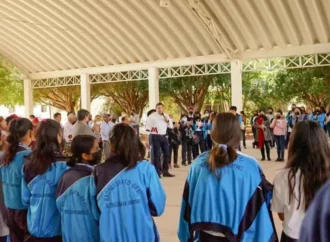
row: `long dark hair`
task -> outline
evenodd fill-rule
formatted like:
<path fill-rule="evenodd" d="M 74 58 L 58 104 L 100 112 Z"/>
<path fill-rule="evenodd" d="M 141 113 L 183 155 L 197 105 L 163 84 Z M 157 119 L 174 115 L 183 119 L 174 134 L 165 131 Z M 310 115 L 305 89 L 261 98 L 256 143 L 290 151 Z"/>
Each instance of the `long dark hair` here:
<path fill-rule="evenodd" d="M 32 153 L 26 164 L 26 169 L 31 170 L 37 175 L 45 173 L 52 163 L 56 161 L 56 156 L 60 155 L 60 145 L 58 139 L 58 135 L 62 133 L 60 123 L 50 119 L 46 119 L 41 121 L 40 125 L 37 131 L 37 144 L 36 148 Z"/>
<path fill-rule="evenodd" d="M 87 153 L 85 154 L 90 154 L 90 152 L 93 147 L 96 138 L 90 135 L 77 135 L 73 140 L 71 144 L 71 150 L 72 156 L 68 158 L 67 162 L 68 166 L 72 166 L 71 167 L 75 166 L 76 163 L 82 163 L 82 154 Z"/>
<path fill-rule="evenodd" d="M 289 147 L 288 162 L 286 166 L 289 170 L 288 176 L 289 186 L 289 201 L 296 198 L 298 201 L 298 205 L 297 209 L 299 209 L 301 202 L 301 194 L 302 196 L 301 188 L 303 190 L 305 205 L 305 210 L 306 210 L 315 196 L 316 193 L 323 184 L 327 181 L 330 176 L 330 149 L 327 137 L 324 131 L 317 122 L 311 121 L 304 121 L 296 124 L 291 135 Z M 294 189 L 297 183 L 296 178 L 297 171 L 300 171 L 300 176 L 299 181 L 300 183 L 298 199 L 294 194 Z"/>
<path fill-rule="evenodd" d="M 237 156 L 236 149 L 240 144 L 241 136 L 240 126 L 238 122 L 237 117 L 231 113 L 220 113 L 215 116 L 212 125 L 211 137 L 215 145 L 210 154 L 208 161 L 208 165 L 210 170 L 217 176 L 220 175 L 216 172 L 218 168 L 221 168 L 231 163 L 236 160 Z M 218 146 L 222 144 L 222 147 Z"/>
<path fill-rule="evenodd" d="M 121 157 L 122 163 L 129 169 L 134 168 L 138 162 L 145 158 L 146 151 L 145 147 L 141 141 L 139 136 L 135 132 L 133 128 L 129 125 L 124 123 L 120 123 L 115 125 L 110 135 L 110 144 L 111 152 Z"/>
<path fill-rule="evenodd" d="M 7 141 L 6 149 L 4 153 L 4 157 L 2 163 L 2 164 L 6 166 L 10 164 L 18 151 L 20 141 L 28 132 L 33 130 L 33 126 L 32 122 L 28 119 L 24 118 L 19 118 L 21 119 L 13 119 L 10 124 L 9 131 L 9 135 L 7 136 L 6 143 Z"/>

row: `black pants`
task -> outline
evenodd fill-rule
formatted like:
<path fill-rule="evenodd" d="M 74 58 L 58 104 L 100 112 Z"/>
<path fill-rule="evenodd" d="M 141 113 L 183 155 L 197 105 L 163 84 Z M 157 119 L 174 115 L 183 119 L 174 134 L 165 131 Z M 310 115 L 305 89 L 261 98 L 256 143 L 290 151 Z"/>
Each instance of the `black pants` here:
<path fill-rule="evenodd" d="M 188 159 L 188 163 L 189 165 L 192 161 L 192 148 L 193 144 L 191 143 L 193 143 L 192 139 L 186 139 L 182 141 L 182 164 L 186 164 L 186 163 Z"/>
<path fill-rule="evenodd" d="M 246 147 L 246 135 L 245 137 L 246 133 L 246 132 L 245 128 L 244 131 L 242 128 L 241 133 L 242 131 L 242 136 L 243 146 Z"/>
<path fill-rule="evenodd" d="M 213 146 L 213 144 L 210 134 L 207 135 L 206 144 L 207 147 L 205 148 L 208 150 L 212 150 Z"/>
<path fill-rule="evenodd" d="M 223 237 L 214 236 L 205 232 L 201 231 L 200 233 L 200 237 L 199 241 L 202 242 L 229 242 L 229 240 L 227 238 Z"/>
<path fill-rule="evenodd" d="M 262 147 L 261 146 L 261 150 L 262 158 L 265 159 L 265 148 L 266 150 L 267 158 L 270 159 L 270 141 L 264 141 L 264 143 Z"/>
<path fill-rule="evenodd" d="M 172 156 L 172 152 L 174 155 L 174 164 L 177 164 L 178 160 L 178 153 L 179 145 L 177 144 L 171 143 L 169 147 L 170 149 L 170 162 L 171 164 Z"/>
<path fill-rule="evenodd" d="M 196 159 L 200 153 L 204 153 L 206 150 L 206 142 L 204 138 L 203 137 L 203 132 L 201 131 L 196 131 L 196 133 L 195 133 L 198 137 L 199 141 L 196 145 L 194 142 L 193 147 L 193 151 L 192 149 L 193 155 L 193 159 Z"/>
<path fill-rule="evenodd" d="M 288 149 L 289 139 L 290 141 L 291 132 L 288 132 L 287 135 L 285 148 Z"/>
<path fill-rule="evenodd" d="M 274 136 L 275 138 L 277 149 L 278 158 L 280 159 L 284 159 L 285 143 L 285 137 L 284 135 L 280 136 L 276 136 L 276 135 Z"/>
<path fill-rule="evenodd" d="M 298 242 L 298 240 L 294 239 L 293 239 L 288 236 L 283 232 L 282 233 L 281 238 L 281 242 Z"/>
<path fill-rule="evenodd" d="M 168 173 L 170 157 L 169 148 L 168 138 L 166 136 L 160 135 L 153 135 L 152 133 L 151 137 L 152 141 L 152 154 L 153 152 L 152 160 L 157 172 L 160 176 L 161 171 L 161 169 L 163 174 Z M 163 159 L 164 157 L 163 164 L 162 170 L 161 168 L 161 161 L 160 157 L 162 151 L 163 155 Z"/>

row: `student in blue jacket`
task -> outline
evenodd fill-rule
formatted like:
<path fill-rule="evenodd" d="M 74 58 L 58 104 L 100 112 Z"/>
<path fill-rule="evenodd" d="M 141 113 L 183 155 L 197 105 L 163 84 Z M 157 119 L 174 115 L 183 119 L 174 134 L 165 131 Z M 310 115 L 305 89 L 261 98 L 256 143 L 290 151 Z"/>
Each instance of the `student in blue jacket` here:
<path fill-rule="evenodd" d="M 94 178 L 91 183 L 91 188 L 92 196 L 96 198 L 98 207 L 100 212 L 99 222 L 101 242 L 138 242 L 142 241 L 149 242 L 156 242 L 160 241 L 159 235 L 155 224 L 153 220 L 153 216 L 159 216 L 163 213 L 165 206 L 166 198 L 164 190 L 161 184 L 157 173 L 153 165 L 148 161 L 144 160 L 146 151 L 144 146 L 132 127 L 127 124 L 121 123 L 114 126 L 110 136 L 110 142 L 111 156 L 102 164 L 95 167 L 93 173 Z"/>
<path fill-rule="evenodd" d="M 315 198 L 312 202 L 307 211 L 305 218 L 304 218 L 300 232 L 300 237 L 299 242 L 329 242 L 330 240 L 330 208 L 329 204 L 330 198 L 330 181 L 328 181 L 318 192 Z"/>
<path fill-rule="evenodd" d="M 238 147 L 241 140 L 241 133 L 238 119 L 230 113 L 220 113 L 215 118 L 212 125 L 211 137 L 214 143 L 214 148 L 210 151 L 199 156 L 193 163 L 188 174 L 184 190 L 180 216 L 178 236 L 181 242 L 196 241 L 210 242 L 213 241 L 225 241 L 262 242 L 277 241 L 277 236 L 269 208 L 270 203 L 272 186 L 265 179 L 260 166 L 256 160 L 241 153 L 236 151 L 234 147 Z"/>
<path fill-rule="evenodd" d="M 71 168 L 65 172 L 60 181 L 57 190 L 57 207 L 61 215 L 62 235 L 64 242 L 72 242 L 76 241 L 83 242 L 99 242 L 99 233 L 98 222 L 94 215 L 98 216 L 96 201 L 91 198 L 89 186 L 90 183 L 93 166 L 100 162 L 102 154 L 97 141 L 95 137 L 87 135 L 78 135 L 73 140 L 71 144 L 71 151 L 72 155 L 69 159 L 67 163 Z"/>
<path fill-rule="evenodd" d="M 11 242 L 16 242 L 25 241 L 29 236 L 26 219 L 27 213 L 27 206 L 22 203 L 21 192 L 21 181 L 22 177 L 21 172 L 24 162 L 25 157 L 29 155 L 32 151 L 29 148 L 33 138 L 33 126 L 31 120 L 24 118 L 12 120 L 10 125 L 9 134 L 7 137 L 7 144 L 1 166 L 1 177 L 3 189 L 5 206 L 7 209 L 7 223 L 10 230 L 10 236 Z"/>
<path fill-rule="evenodd" d="M 59 123 L 50 119 L 46 119 L 41 122 L 37 132 L 37 144 L 36 148 L 26 160 L 26 162 L 23 168 L 22 191 L 22 204 L 28 207 L 28 214 L 27 219 L 28 229 L 31 236 L 29 242 L 39 241 L 48 242 L 58 242 L 62 241 L 61 224 L 61 218 L 56 206 L 56 191 L 58 183 L 62 175 L 68 168 L 65 158 L 61 155 L 60 145 L 62 141 L 62 130 Z"/>

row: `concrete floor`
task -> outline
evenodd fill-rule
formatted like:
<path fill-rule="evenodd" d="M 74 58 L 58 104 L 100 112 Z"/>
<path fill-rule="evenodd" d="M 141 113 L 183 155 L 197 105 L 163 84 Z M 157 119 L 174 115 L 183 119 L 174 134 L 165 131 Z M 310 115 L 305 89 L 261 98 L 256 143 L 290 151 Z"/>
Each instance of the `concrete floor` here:
<path fill-rule="evenodd" d="M 167 194 L 166 208 L 164 214 L 160 217 L 155 219 L 158 229 L 160 233 L 161 241 L 168 242 L 177 242 L 179 241 L 177 237 L 178 221 L 180 212 L 181 200 L 183 189 L 186 177 L 189 167 L 182 167 L 178 169 L 171 169 L 171 173 L 175 174 L 177 176 L 174 178 L 163 178 L 162 182 Z M 279 162 L 273 162 L 276 158 L 276 152 L 273 148 L 271 155 L 272 160 L 271 162 L 267 161 L 260 162 L 267 179 L 272 182 L 276 171 L 284 167 L 285 163 Z M 260 151 L 255 149 L 251 149 L 252 145 L 248 142 L 248 149 L 242 151 L 246 154 L 256 158 L 258 161 L 261 158 Z M 281 227 L 281 223 L 278 218 L 276 214 L 274 216 L 278 234 L 280 234 L 282 230 Z"/>

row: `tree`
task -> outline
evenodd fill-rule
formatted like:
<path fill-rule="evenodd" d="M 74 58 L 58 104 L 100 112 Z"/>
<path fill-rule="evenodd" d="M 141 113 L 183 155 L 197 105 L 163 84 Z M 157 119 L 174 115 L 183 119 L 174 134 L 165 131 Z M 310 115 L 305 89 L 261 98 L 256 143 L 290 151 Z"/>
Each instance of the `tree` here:
<path fill-rule="evenodd" d="M 207 94 L 209 90 L 210 85 L 214 82 L 214 75 L 208 76 L 202 76 L 184 77 L 162 80 L 160 83 L 160 89 L 163 95 L 167 95 L 172 97 L 175 102 L 179 105 L 183 112 L 188 112 L 188 107 L 193 106 L 196 111 L 201 111 Z"/>
<path fill-rule="evenodd" d="M 310 106 L 314 107 L 317 106 L 327 106 L 330 101 L 330 85 L 329 81 L 330 75 L 330 67 L 329 66 L 325 67 L 320 67 L 301 69 L 292 69 L 280 71 L 274 76 L 275 86 L 274 95 L 277 95 L 279 99 L 289 101 L 293 99 L 297 99 L 299 101 L 303 101 Z"/>
<path fill-rule="evenodd" d="M 16 105 L 22 105 L 24 102 L 23 85 L 23 81 L 20 77 L 21 74 L 19 72 L 16 68 L 12 66 L 8 67 L 5 63 L 3 59 L 0 58 L 0 86 L 1 84 L 0 93 L 0 101 L 1 105 L 10 106 L 8 107 L 13 107 Z"/>
<path fill-rule="evenodd" d="M 115 104 L 119 106 L 122 110 L 129 114 L 134 108 L 141 118 L 144 111 L 143 110 L 147 104 L 148 100 L 148 85 L 147 81 L 129 81 L 127 82 L 120 82 L 104 84 L 94 84 L 94 89 L 92 93 L 96 93 L 103 96 L 111 98 Z"/>
<path fill-rule="evenodd" d="M 34 98 L 35 102 L 46 105 L 50 105 L 59 109 L 67 111 L 67 112 L 74 111 L 79 102 L 80 96 L 80 87 L 78 86 L 73 86 L 71 87 L 59 87 L 49 88 L 35 89 L 34 92 Z"/>

